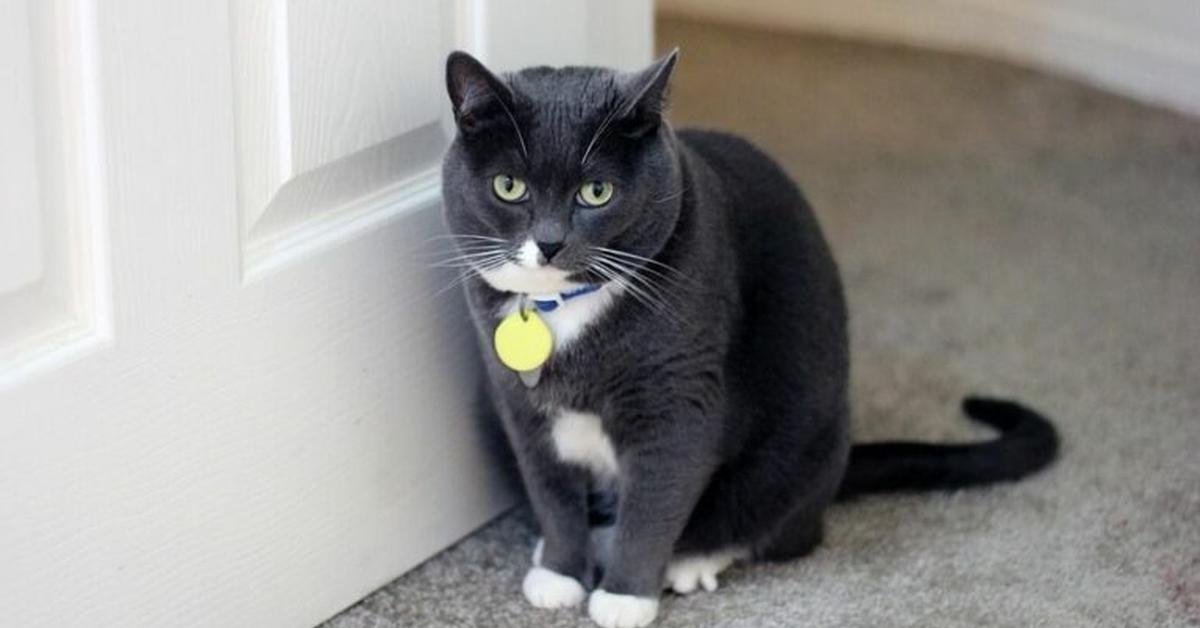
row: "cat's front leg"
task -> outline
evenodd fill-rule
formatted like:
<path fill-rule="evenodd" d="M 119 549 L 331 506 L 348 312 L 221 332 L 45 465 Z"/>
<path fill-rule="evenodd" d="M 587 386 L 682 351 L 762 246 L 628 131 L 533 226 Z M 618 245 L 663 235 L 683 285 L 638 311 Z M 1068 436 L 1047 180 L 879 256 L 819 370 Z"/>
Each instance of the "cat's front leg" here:
<path fill-rule="evenodd" d="M 525 486 L 543 535 L 537 557 L 523 580 L 522 591 L 529 602 L 538 608 L 558 608 L 578 605 L 586 596 L 586 587 L 591 584 L 591 568 L 588 551 L 589 541 L 587 494 L 587 478 L 583 470 L 563 464 L 552 455 L 536 426 L 541 424 L 535 416 L 521 423 L 530 428 L 511 430 L 510 434 Z"/>
<path fill-rule="evenodd" d="M 666 442 L 648 444 L 622 454 L 619 483 L 620 497 L 611 559 L 600 585 L 591 595 L 588 611 L 592 620 L 605 628 L 637 628 L 651 624 L 657 613 L 664 573 L 674 547 L 711 473 L 712 464 L 698 450 L 703 439 L 676 433 Z"/>

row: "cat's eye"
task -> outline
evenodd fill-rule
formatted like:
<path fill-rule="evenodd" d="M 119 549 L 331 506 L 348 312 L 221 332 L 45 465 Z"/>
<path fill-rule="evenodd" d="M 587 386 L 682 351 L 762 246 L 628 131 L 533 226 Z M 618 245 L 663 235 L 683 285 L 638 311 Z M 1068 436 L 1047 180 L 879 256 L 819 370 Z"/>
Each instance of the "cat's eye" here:
<path fill-rule="evenodd" d="M 608 203 L 612 198 L 614 191 L 614 186 L 611 182 L 603 181 L 588 181 L 583 184 L 576 195 L 577 202 L 582 205 L 589 207 L 599 207 Z"/>
<path fill-rule="evenodd" d="M 511 203 L 515 203 L 524 200 L 527 195 L 527 184 L 522 180 L 509 174 L 502 174 L 494 177 L 492 181 L 492 188 L 494 193 L 500 200 Z"/>

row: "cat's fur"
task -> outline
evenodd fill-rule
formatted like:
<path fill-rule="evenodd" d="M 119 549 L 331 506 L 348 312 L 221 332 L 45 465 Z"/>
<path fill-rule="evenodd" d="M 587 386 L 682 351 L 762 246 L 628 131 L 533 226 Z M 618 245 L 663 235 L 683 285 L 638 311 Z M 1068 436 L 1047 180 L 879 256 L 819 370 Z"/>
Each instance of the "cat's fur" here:
<path fill-rule="evenodd" d="M 950 447 L 898 443 L 851 447 L 849 439 L 847 311 L 837 268 L 811 209 L 794 184 L 771 159 L 743 139 L 717 132 L 674 131 L 661 116 L 675 53 L 639 73 L 625 74 L 601 68 L 532 68 L 498 78 L 465 53 L 453 53 L 447 63 L 447 83 L 459 130 L 444 159 L 445 214 L 452 233 L 496 239 L 489 259 L 466 238 L 464 251 L 480 260 L 466 288 L 489 371 L 490 389 L 545 538 L 525 592 L 540 607 L 577 603 L 594 586 L 589 612 L 604 626 L 643 625 L 652 619 L 664 577 L 679 590 L 715 586 L 715 572 L 735 558 L 785 559 L 804 555 L 821 541 L 823 512 L 839 493 L 954 487 L 1018 478 L 1050 462 L 1058 442 L 1050 423 L 1013 402 L 968 400 L 967 413 L 1000 429 L 1003 436 L 986 444 Z M 605 283 L 603 290 L 567 301 L 544 317 L 553 329 L 571 327 L 532 387 L 496 360 L 491 338 L 501 318 L 515 310 L 519 294 L 550 295 L 593 283 Z M 616 194 L 604 209 L 583 209 L 573 198 L 581 183 L 596 179 L 614 182 Z M 495 198 L 490 182 L 496 174 L 513 174 L 528 182 L 529 199 L 512 205 Z M 603 552 L 589 542 L 589 518 L 615 526 Z M 534 243 L 562 244 L 548 264 Z M 594 246 L 624 252 L 607 256 Z"/>

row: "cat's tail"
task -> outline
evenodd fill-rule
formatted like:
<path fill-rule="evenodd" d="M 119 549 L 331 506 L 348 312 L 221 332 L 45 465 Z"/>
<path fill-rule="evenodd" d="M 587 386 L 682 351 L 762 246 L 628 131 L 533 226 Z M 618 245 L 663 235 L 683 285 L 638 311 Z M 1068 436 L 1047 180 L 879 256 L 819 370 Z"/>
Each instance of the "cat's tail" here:
<path fill-rule="evenodd" d="M 1059 436 L 1051 422 L 1036 411 L 1011 401 L 974 397 L 967 397 L 962 404 L 963 411 L 971 418 L 997 429 L 1000 433 L 999 438 L 975 444 L 943 445 L 908 442 L 887 442 L 853 445 L 848 468 L 839 492 L 839 500 L 868 493 L 953 489 L 1015 480 L 1044 468 L 1055 459 L 1059 446 Z"/>

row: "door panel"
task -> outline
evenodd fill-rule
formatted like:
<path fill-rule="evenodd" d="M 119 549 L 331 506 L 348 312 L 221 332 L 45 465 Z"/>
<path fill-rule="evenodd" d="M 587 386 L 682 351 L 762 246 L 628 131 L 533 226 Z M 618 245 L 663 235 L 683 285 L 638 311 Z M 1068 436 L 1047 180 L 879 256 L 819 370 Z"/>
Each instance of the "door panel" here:
<path fill-rule="evenodd" d="M 87 6 L 11 0 L 0 1 L 0 76 L 9 87 L 0 98 L 0 137 L 4 137 L 4 150 L 0 152 L 0 392 L 62 360 L 67 360 L 102 346 L 109 336 L 110 300 L 101 190 L 102 165 L 95 121 L 98 105 L 94 82 L 94 41 L 81 30 L 87 18 Z"/>
<path fill-rule="evenodd" d="M 479 371 L 477 349 L 462 299 L 455 291 L 433 297 L 452 278 L 414 262 L 441 228 L 437 166 L 450 134 L 441 75 L 444 55 L 455 46 L 509 62 L 647 61 L 651 50 L 648 1 L 615 3 L 629 28 L 560 52 L 545 20 L 526 22 L 524 39 L 494 24 L 536 4 L 573 24 L 591 19 L 594 4 L 578 1 L 240 0 L 218 3 L 177 0 L 0 0 L 0 72 L 17 93 L 0 97 L 0 127 L 9 149 L 0 156 L 0 514 L 0 624 L 19 626 L 312 626 L 467 533 L 514 502 L 514 493 L 476 419 L 472 397 Z"/>
<path fill-rule="evenodd" d="M 351 2 L 256 0 L 232 0 L 234 92 L 238 149 L 239 204 L 245 243 L 243 272 L 250 279 L 403 212 L 436 200 L 437 164 L 448 140 L 440 64 L 446 51 L 455 45 L 455 5 L 442 1 L 359 0 Z"/>

